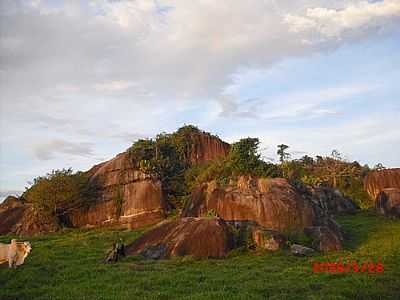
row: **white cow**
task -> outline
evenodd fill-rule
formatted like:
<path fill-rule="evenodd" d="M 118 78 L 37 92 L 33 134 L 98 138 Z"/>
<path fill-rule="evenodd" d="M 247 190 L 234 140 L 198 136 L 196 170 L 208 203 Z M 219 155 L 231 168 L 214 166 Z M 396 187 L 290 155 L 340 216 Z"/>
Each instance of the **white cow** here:
<path fill-rule="evenodd" d="M 30 243 L 28 242 L 18 242 L 14 239 L 13 239 L 10 244 L 6 244 L 0 243 L 0 264 L 2 264 L 8 262 L 9 266 L 9 268 L 15 268 L 18 266 L 23 264 L 25 259 L 31 251 L 32 248 Z"/>

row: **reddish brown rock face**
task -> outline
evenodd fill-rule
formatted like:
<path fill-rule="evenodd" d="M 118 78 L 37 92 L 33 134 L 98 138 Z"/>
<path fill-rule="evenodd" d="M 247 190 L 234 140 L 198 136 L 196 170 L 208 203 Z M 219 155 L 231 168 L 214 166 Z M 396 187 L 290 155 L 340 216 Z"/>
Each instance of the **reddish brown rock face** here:
<path fill-rule="evenodd" d="M 96 226 L 111 223 L 117 223 L 125 225 L 130 228 L 134 228 L 150 224 L 156 223 L 164 218 L 164 211 L 166 204 L 163 199 L 162 190 L 160 181 L 147 174 L 135 169 L 129 157 L 128 152 L 123 152 L 111 160 L 95 166 L 87 172 L 91 176 L 91 180 L 100 186 L 100 199 L 85 209 L 78 210 L 71 213 L 66 217 L 69 224 L 76 227 L 89 226 Z M 195 164 L 215 159 L 219 157 L 224 157 L 229 153 L 230 145 L 213 136 L 206 134 L 199 134 L 190 137 L 190 150 L 188 154 L 188 158 L 191 164 Z M 120 201 L 120 205 L 116 203 Z"/>
<path fill-rule="evenodd" d="M 204 134 L 198 134 L 200 135 L 195 135 L 191 137 L 191 145 L 189 157 L 190 163 L 193 165 L 197 164 L 216 159 L 222 157 L 226 157 L 230 150 L 230 145 L 217 138 L 210 135 Z"/>
<path fill-rule="evenodd" d="M 164 210 L 165 204 L 162 196 L 161 185 L 160 181 L 140 171 L 135 170 L 127 153 L 125 151 L 109 161 L 93 167 L 93 168 L 87 172 L 91 175 L 91 182 L 96 183 L 100 188 L 98 201 L 88 206 L 87 208 L 74 211 L 67 216 L 68 221 L 73 227 L 91 226 L 95 226 L 112 223 L 116 223 L 124 225 L 130 228 L 134 228 L 149 224 L 154 224 L 164 218 Z"/>
<path fill-rule="evenodd" d="M 203 185 L 193 193 L 191 202 L 184 209 L 182 214 L 184 217 L 193 216 L 202 216 L 207 214 L 207 212 L 212 210 L 216 212 L 218 216 L 227 221 L 253 221 L 266 228 L 281 231 L 301 231 L 306 227 L 311 226 L 317 222 L 311 202 L 302 197 L 284 178 L 266 179 L 268 178 L 255 179 L 240 177 L 236 185 L 231 184 L 226 187 L 220 187 L 214 182 Z"/>
<path fill-rule="evenodd" d="M 0 204 L 0 235 L 10 233 L 16 231 L 16 226 L 18 222 L 19 222 L 26 212 L 27 207 L 20 201 L 15 197 L 9 195 L 4 202 Z"/>
<path fill-rule="evenodd" d="M 172 256 L 183 256 L 188 255 L 196 257 L 209 258 L 220 258 L 225 256 L 233 247 L 233 236 L 228 226 L 225 222 L 217 218 L 184 218 L 176 220 L 162 223 L 142 236 L 126 247 L 125 251 L 127 255 L 136 255 L 141 254 L 150 258 L 168 258 Z"/>
<path fill-rule="evenodd" d="M 396 217 L 400 217 L 400 189 L 393 188 L 389 188 L 387 189 L 383 189 L 378 195 L 376 199 L 376 207 L 378 212 L 386 216 Z"/>
<path fill-rule="evenodd" d="M 366 177 L 364 181 L 364 188 L 373 199 L 376 199 L 377 195 L 384 189 L 389 188 L 400 188 L 400 168 L 395 168 L 393 169 L 387 169 L 379 171 L 374 171 L 369 173 Z"/>
<path fill-rule="evenodd" d="M 11 234 L 9 233 L 20 235 L 32 235 L 40 233 L 56 231 L 59 227 L 55 219 L 49 220 L 44 221 L 39 219 L 33 208 L 31 204 L 25 203 L 15 197 L 9 196 L 0 206 L 0 234 Z"/>

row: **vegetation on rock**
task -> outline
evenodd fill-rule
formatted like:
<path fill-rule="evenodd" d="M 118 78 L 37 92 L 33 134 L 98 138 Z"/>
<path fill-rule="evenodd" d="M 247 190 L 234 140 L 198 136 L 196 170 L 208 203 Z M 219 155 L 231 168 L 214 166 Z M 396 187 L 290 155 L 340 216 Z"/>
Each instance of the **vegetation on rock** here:
<path fill-rule="evenodd" d="M 339 151 L 333 150 L 331 155 L 326 157 L 318 156 L 314 158 L 306 155 L 299 159 L 290 159 L 289 146 L 284 144 L 278 145 L 277 153 L 279 157 L 280 163 L 276 164 L 264 161 L 261 157 L 259 146 L 260 142 L 258 138 L 244 138 L 231 145 L 229 153 L 225 156 L 199 164 L 190 164 L 190 152 L 197 139 L 202 135 L 211 135 L 200 130 L 196 126 L 187 125 L 170 134 L 161 133 L 154 139 L 146 139 L 135 142 L 129 150 L 132 159 L 136 167 L 145 172 L 154 174 L 162 181 L 163 191 L 171 203 L 176 207 L 181 207 L 189 197 L 192 190 L 204 182 L 215 180 L 220 184 L 224 185 L 236 180 L 238 176 L 247 175 L 259 177 L 284 177 L 290 180 L 299 180 L 307 184 L 328 186 L 339 189 L 343 194 L 355 200 L 359 206 L 364 208 L 369 207 L 373 204 L 373 199 L 363 190 L 363 180 L 370 169 L 367 165 L 361 166 L 357 161 L 349 162 L 343 159 Z"/>
<path fill-rule="evenodd" d="M 354 200 L 360 207 L 365 208 L 369 207 L 373 205 L 373 201 L 363 187 L 363 180 L 370 170 L 369 165 L 361 166 L 357 161 L 351 162 L 346 161 L 337 150 L 333 150 L 331 155 L 326 157 L 318 156 L 314 158 L 307 156 L 303 156 L 302 158 L 283 162 L 280 166 L 287 178 L 291 180 L 300 180 L 306 184 L 327 186 L 338 189 L 346 196 Z"/>
<path fill-rule="evenodd" d="M 95 197 L 97 189 L 94 183 L 90 184 L 88 176 L 81 172 L 74 173 L 71 168 L 68 169 L 54 170 L 46 175 L 35 178 L 31 186 L 26 190 L 21 197 L 29 203 L 32 203 L 39 217 L 44 220 L 52 219 L 56 218 L 56 219 L 68 211 L 88 203 Z"/>
<path fill-rule="evenodd" d="M 195 187 L 202 183 L 214 180 L 222 184 L 226 184 L 240 176 L 247 175 L 261 177 L 278 177 L 282 176 L 281 170 L 277 165 L 263 161 L 259 152 L 259 145 L 260 143 L 258 138 L 245 138 L 237 142 L 232 144 L 230 151 L 227 157 L 222 159 L 216 160 L 188 172 L 188 187 Z"/>
<path fill-rule="evenodd" d="M 161 181 L 163 193 L 172 207 L 181 208 L 189 198 L 193 189 L 202 184 L 213 180 L 222 185 L 235 182 L 239 176 L 272 177 L 285 177 L 290 180 L 298 180 L 311 185 L 323 185 L 339 189 L 344 195 L 353 199 L 363 208 L 372 206 L 373 201 L 363 187 L 363 180 L 370 169 L 367 165 L 361 166 L 357 161 L 351 162 L 344 160 L 339 152 L 334 150 L 331 155 L 326 157 L 318 156 L 314 158 L 306 155 L 299 159 L 290 159 L 289 146 L 284 144 L 278 145 L 277 153 L 281 162 L 276 164 L 262 160 L 259 147 L 260 143 L 258 138 L 245 138 L 233 143 L 223 155 L 212 160 L 206 160 L 199 162 L 194 155 L 195 148 L 211 138 L 222 144 L 218 137 L 205 132 L 192 125 L 185 125 L 172 134 L 162 133 L 157 135 L 155 139 L 142 139 L 135 142 L 128 150 L 129 158 L 136 169 L 155 176 Z M 94 196 L 96 189 L 93 183 L 89 185 L 89 180 L 85 173 L 73 173 L 71 169 L 53 171 L 45 176 L 36 177 L 31 187 L 22 195 L 28 202 L 32 202 L 37 210 L 44 218 L 57 217 L 70 209 L 89 202 Z M 117 197 L 117 214 L 123 202 Z"/>

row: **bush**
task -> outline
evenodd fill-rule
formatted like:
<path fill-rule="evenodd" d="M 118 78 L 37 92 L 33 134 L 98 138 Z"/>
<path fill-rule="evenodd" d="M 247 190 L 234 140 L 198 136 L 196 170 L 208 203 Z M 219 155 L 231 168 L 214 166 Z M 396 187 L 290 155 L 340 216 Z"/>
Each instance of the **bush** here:
<path fill-rule="evenodd" d="M 259 165 L 261 161 L 260 159 L 260 155 L 258 152 L 259 143 L 260 143 L 258 138 L 245 138 L 236 143 L 232 144 L 228 159 L 232 169 L 235 174 L 239 175 L 246 174 L 250 174 L 254 172 L 254 171 Z"/>
<path fill-rule="evenodd" d="M 80 206 L 94 198 L 97 192 L 97 188 L 93 183 L 89 184 L 88 180 L 89 178 L 82 172 L 73 173 L 72 169 L 54 170 L 45 176 L 41 176 L 34 179 L 33 185 L 24 192 L 23 197 L 27 201 L 33 204 L 35 209 L 43 219 L 48 219 L 60 216 L 69 210 Z"/>
<path fill-rule="evenodd" d="M 216 180 L 220 185 L 225 185 L 239 176 L 248 175 L 262 177 L 279 177 L 282 173 L 280 169 L 277 165 L 263 161 L 258 153 L 259 141 L 257 138 L 245 138 L 247 139 L 242 139 L 238 142 L 233 144 L 227 158 L 220 158 L 200 167 L 198 167 L 190 173 L 191 182 L 190 186 L 196 186 L 202 183 Z"/>

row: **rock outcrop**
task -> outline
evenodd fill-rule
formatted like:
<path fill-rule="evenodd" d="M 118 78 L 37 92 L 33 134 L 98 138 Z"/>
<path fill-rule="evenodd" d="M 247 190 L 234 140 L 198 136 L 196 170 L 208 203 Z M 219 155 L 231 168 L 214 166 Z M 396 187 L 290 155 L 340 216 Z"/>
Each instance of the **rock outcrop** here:
<path fill-rule="evenodd" d="M 26 236 L 40 233 L 57 231 L 59 227 L 57 222 L 55 219 L 45 220 L 40 219 L 31 204 L 25 202 L 18 198 L 9 195 L 4 202 L 0 204 L 0 235 L 5 234 L 11 234 L 24 235 Z"/>
<path fill-rule="evenodd" d="M 22 201 L 17 198 L 12 196 L 8 196 L 4 201 L 4 202 L 0 204 L 0 234 L 15 233 L 17 225 L 26 212 L 27 208 Z"/>
<path fill-rule="evenodd" d="M 123 225 L 129 228 L 134 228 L 150 224 L 154 224 L 164 219 L 167 206 L 164 197 L 160 180 L 135 168 L 128 150 L 110 160 L 94 166 L 86 173 L 90 178 L 90 182 L 98 192 L 98 196 L 92 201 L 85 203 L 81 206 L 67 211 L 49 227 L 40 225 L 36 229 L 33 222 L 40 223 L 37 219 L 25 218 L 26 215 L 32 216 L 34 212 L 32 207 L 29 203 L 15 202 L 11 205 L 3 203 L 1 207 L 0 233 L 32 232 L 36 233 L 54 229 L 52 225 L 74 227 L 100 226 L 107 224 L 116 224 Z M 194 128 L 190 133 L 179 133 L 186 146 L 185 158 L 188 164 L 192 165 L 227 156 L 230 146 L 217 137 Z M 21 224 L 30 230 L 16 230 Z M 25 222 L 30 224 L 25 226 Z"/>
<path fill-rule="evenodd" d="M 209 134 L 203 133 L 198 133 L 196 134 L 190 135 L 189 140 L 190 147 L 189 148 L 188 158 L 190 163 L 194 165 L 208 161 L 227 156 L 229 152 L 230 148 L 230 144 L 227 143 L 216 137 Z"/>
<path fill-rule="evenodd" d="M 386 169 L 378 171 L 369 172 L 364 181 L 364 188 L 374 200 L 382 190 L 388 188 L 396 188 L 400 189 L 400 168 L 395 168 L 391 169 Z"/>
<path fill-rule="evenodd" d="M 64 221 L 67 225 L 75 227 L 92 226 L 96 226 L 106 224 L 118 224 L 125 225 L 130 228 L 134 228 L 158 222 L 164 218 L 164 210 L 166 206 L 162 195 L 161 182 L 157 179 L 134 168 L 127 152 L 124 152 L 109 161 L 93 167 L 88 173 L 90 176 L 90 182 L 98 187 L 99 191 L 98 199 L 85 207 L 70 212 L 65 216 Z"/>
<path fill-rule="evenodd" d="M 233 239 L 233 235 L 228 225 L 222 220 L 218 218 L 183 218 L 162 223 L 153 229 L 147 232 L 131 244 L 127 246 L 125 250 L 127 255 L 142 255 L 148 258 L 157 259 L 162 259 L 174 256 L 191 256 L 205 258 L 223 258 L 234 246 Z"/>
<path fill-rule="evenodd" d="M 386 188 L 388 189 L 384 189 L 377 195 L 376 202 L 376 208 L 379 213 L 386 216 L 392 217 L 396 217 L 400 218 L 400 189 L 394 188 Z"/>
<path fill-rule="evenodd" d="M 305 227 L 314 226 L 317 222 L 311 201 L 309 201 L 301 196 L 296 190 L 286 179 L 280 178 L 269 179 L 265 178 L 259 178 L 239 177 L 238 182 L 230 184 L 224 187 L 219 186 L 215 181 L 204 184 L 192 193 L 192 200 L 183 208 L 182 216 L 187 217 L 197 217 L 206 215 L 210 211 L 215 211 L 218 216 L 227 221 L 253 221 L 266 228 L 279 231 L 288 231 L 293 230 L 302 231 Z"/>
<path fill-rule="evenodd" d="M 305 197 L 310 199 L 313 202 L 319 207 L 329 214 L 333 215 L 346 213 L 347 214 L 353 214 L 357 212 L 360 208 L 349 198 L 344 196 L 339 190 L 333 188 L 320 186 L 309 186 L 299 183 L 295 184 L 297 190 Z"/>
<path fill-rule="evenodd" d="M 313 245 L 316 250 L 323 251 L 338 250 L 342 248 L 343 236 L 343 230 L 332 218 L 333 214 L 341 212 L 353 212 L 358 209 L 353 202 L 334 190 L 326 188 L 321 188 L 289 183 L 285 178 L 263 178 L 239 177 L 237 182 L 231 181 L 227 186 L 220 186 L 214 181 L 204 184 L 193 192 L 191 201 L 187 203 L 182 212 L 182 217 L 199 217 L 207 215 L 211 212 L 235 227 L 237 231 L 251 234 L 256 245 L 261 248 L 276 250 L 281 247 L 283 239 L 277 234 L 263 235 L 267 232 L 293 233 L 308 234 L 313 240 Z"/>

